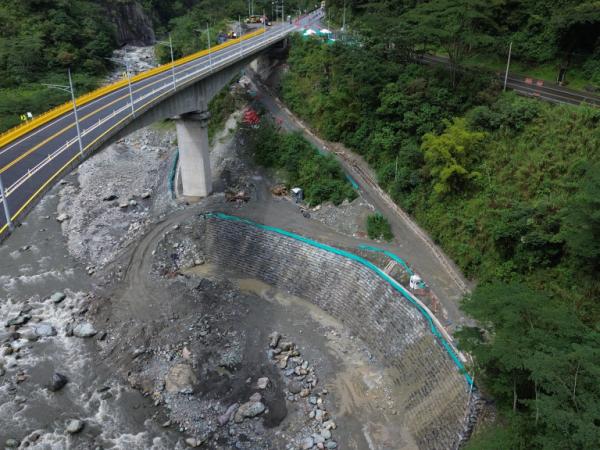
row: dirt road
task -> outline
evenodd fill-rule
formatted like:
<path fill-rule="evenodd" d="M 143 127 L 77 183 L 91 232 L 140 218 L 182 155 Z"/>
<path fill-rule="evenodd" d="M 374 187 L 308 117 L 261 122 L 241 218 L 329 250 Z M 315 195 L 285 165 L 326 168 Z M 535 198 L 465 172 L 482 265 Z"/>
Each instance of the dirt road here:
<path fill-rule="evenodd" d="M 455 265 L 420 227 L 412 219 L 408 214 L 401 210 L 377 184 L 375 174 L 365 161 L 358 155 L 340 144 L 327 142 L 318 137 L 275 96 L 271 88 L 253 77 L 258 93 L 257 98 L 281 125 L 285 129 L 291 131 L 301 131 L 306 138 L 322 151 L 335 154 L 345 170 L 359 185 L 360 194 L 390 221 L 395 238 L 391 244 L 382 246 L 402 257 L 425 279 L 446 310 L 447 319 L 445 324 L 451 331 L 456 325 L 468 323 L 468 320 L 460 310 L 458 305 L 462 297 L 469 292 L 471 286 Z"/>

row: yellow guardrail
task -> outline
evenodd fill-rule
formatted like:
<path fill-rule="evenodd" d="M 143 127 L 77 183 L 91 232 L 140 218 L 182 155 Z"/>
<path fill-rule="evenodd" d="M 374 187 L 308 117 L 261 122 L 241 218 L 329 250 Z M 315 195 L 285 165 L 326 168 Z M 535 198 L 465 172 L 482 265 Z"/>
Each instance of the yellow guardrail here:
<path fill-rule="evenodd" d="M 10 129 L 0 135 L 0 148 L 31 131 L 49 122 L 65 113 L 71 111 L 73 106 L 71 102 L 67 102 L 37 116 L 33 119 Z M 233 45 L 252 38 L 264 33 L 264 27 L 254 32 L 246 34 L 237 39 L 233 39 L 211 48 L 210 51 L 206 49 L 176 60 L 174 62 L 161 65 L 131 77 L 131 82 L 134 83 L 171 69 L 206 55 L 216 52 Z M 128 85 L 127 78 L 113 83 L 99 88 L 83 95 L 76 99 L 76 103 L 78 107 L 88 103 L 105 95 Z"/>

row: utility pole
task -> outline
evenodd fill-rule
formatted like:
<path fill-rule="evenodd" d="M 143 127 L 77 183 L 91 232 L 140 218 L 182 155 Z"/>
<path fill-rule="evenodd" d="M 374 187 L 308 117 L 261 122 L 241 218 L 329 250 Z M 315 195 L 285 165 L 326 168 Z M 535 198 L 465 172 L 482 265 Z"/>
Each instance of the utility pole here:
<path fill-rule="evenodd" d="M 68 70 L 69 86 L 73 104 L 73 108 L 78 139 L 80 154 L 83 159 L 83 148 L 81 135 L 78 116 L 76 102 L 72 80 L 70 68 Z"/>
<path fill-rule="evenodd" d="M 11 232 L 14 228 L 14 226 L 12 222 L 9 210 L 6 196 L 1 176 L 0 177 L 0 194 L 2 198 L 4 212 L 6 219 L 7 224 Z"/>
<path fill-rule="evenodd" d="M 173 84 L 174 90 L 176 90 L 176 80 L 175 73 L 174 58 L 171 34 L 169 32 L 169 43 L 171 59 L 171 64 Z"/>
<path fill-rule="evenodd" d="M 176 79 L 175 74 L 174 57 L 171 34 L 169 32 L 169 38 L 168 42 L 166 41 L 158 41 L 155 43 L 162 45 L 169 46 L 170 50 L 171 62 L 171 69 L 173 84 L 173 90 L 176 90 Z"/>
<path fill-rule="evenodd" d="M 126 69 L 128 84 L 128 88 L 130 96 L 131 107 L 132 113 L 132 117 L 135 117 L 135 111 L 134 100 L 132 91 L 131 78 L 129 64 L 126 60 L 125 65 Z"/>
<path fill-rule="evenodd" d="M 83 147 L 81 134 L 80 129 L 75 97 L 70 68 L 68 68 L 68 76 L 69 84 L 68 86 L 49 84 L 44 83 L 43 85 L 49 88 L 52 88 L 62 90 L 71 94 L 71 98 L 73 106 L 73 111 L 75 122 L 80 154 L 83 159 Z"/>
<path fill-rule="evenodd" d="M 508 76 L 511 59 L 512 47 L 512 42 L 511 40 L 509 47 L 508 59 L 506 69 L 504 81 L 503 91 L 506 91 L 507 83 Z"/>
<path fill-rule="evenodd" d="M 119 64 L 124 65 L 126 69 L 126 74 L 128 82 L 128 87 L 130 99 L 131 106 L 132 116 L 135 117 L 135 110 L 131 81 L 130 68 L 129 64 L 127 60 L 121 61 L 117 59 L 113 58 L 105 58 L 113 62 Z"/>
<path fill-rule="evenodd" d="M 242 35 L 241 16 L 238 17 L 239 33 L 239 37 L 240 54 L 240 58 L 243 54 L 243 50 Z"/>
<path fill-rule="evenodd" d="M 210 70 L 212 71 L 212 61 L 211 50 L 210 31 L 209 24 L 207 21 L 207 35 L 208 47 L 209 65 Z"/>

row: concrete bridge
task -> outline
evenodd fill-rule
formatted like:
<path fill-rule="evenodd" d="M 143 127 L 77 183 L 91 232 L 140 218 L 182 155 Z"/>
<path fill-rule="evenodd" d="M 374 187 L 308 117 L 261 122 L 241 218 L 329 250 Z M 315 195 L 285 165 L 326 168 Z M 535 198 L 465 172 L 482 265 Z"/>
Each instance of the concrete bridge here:
<path fill-rule="evenodd" d="M 181 174 L 184 196 L 193 199 L 204 197 L 211 192 L 208 136 L 207 131 L 208 103 L 243 67 L 256 60 L 259 65 L 266 51 L 285 40 L 297 28 L 320 18 L 320 11 L 316 11 L 291 24 L 283 24 L 259 30 L 206 51 L 200 52 L 132 77 L 130 82 L 123 80 L 77 99 L 75 109 L 72 103 L 63 105 L 36 118 L 22 126 L 0 135 L 0 236 L 0 241 L 7 237 L 10 231 L 57 181 L 97 150 L 138 129 L 167 118 L 176 118 Z"/>

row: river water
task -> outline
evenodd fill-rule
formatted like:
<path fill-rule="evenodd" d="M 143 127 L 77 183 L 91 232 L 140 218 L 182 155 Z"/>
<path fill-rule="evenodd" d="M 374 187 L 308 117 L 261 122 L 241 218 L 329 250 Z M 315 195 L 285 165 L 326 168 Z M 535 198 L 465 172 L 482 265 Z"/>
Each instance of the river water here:
<path fill-rule="evenodd" d="M 137 392 L 120 385 L 106 365 L 98 361 L 94 338 L 86 339 L 65 336 L 65 327 L 86 308 L 87 294 L 95 289 L 94 281 L 68 253 L 60 225 L 56 220 L 58 186 L 46 196 L 18 229 L 0 247 L 0 340 L 3 344 L 0 359 L 6 372 L 0 380 L 0 445 L 11 439 L 34 443 L 33 448 L 53 449 L 76 448 L 94 448 L 92 444 L 105 448 L 173 448 L 174 439 L 169 443 L 168 435 L 153 422 L 147 419 L 150 402 Z M 32 319 L 18 330 L 22 337 L 16 339 L 3 324 L 28 309 Z M 26 337 L 37 321 L 52 325 L 58 334 L 31 341 Z M 51 392 L 46 387 L 55 371 L 65 375 L 70 382 L 60 392 Z M 86 424 L 82 434 L 72 436 L 65 433 L 66 422 L 71 419 L 83 419 Z M 47 298 L 56 291 L 67 293 L 67 299 L 56 305 Z M 166 436 L 161 438 L 152 438 L 158 435 Z"/>

